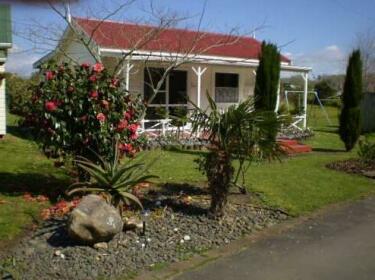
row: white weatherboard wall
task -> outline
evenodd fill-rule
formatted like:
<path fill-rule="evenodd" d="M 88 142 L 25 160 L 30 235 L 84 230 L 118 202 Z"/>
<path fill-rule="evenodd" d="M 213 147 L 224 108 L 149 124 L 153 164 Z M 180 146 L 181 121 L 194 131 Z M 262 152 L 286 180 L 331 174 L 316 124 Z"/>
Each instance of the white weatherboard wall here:
<path fill-rule="evenodd" d="M 3 80 L 0 80 L 0 135 L 5 135 L 6 133 L 6 109 L 5 90 L 5 79 L 1 79 Z M 2 73 L 5 71 L 3 65 L 0 65 L 0 73 Z"/>

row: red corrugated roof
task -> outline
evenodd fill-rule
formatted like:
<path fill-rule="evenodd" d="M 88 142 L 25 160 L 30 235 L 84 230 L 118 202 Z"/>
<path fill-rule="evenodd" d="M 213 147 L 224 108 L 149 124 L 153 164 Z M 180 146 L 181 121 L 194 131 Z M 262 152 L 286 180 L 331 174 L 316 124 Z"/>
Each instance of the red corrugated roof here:
<path fill-rule="evenodd" d="M 261 43 L 254 38 L 241 36 L 237 37 L 223 34 L 207 32 L 198 32 L 189 30 L 172 28 L 160 30 L 154 26 L 108 21 L 103 22 L 93 19 L 73 18 L 93 40 L 101 47 L 119 49 L 131 49 L 137 44 L 137 50 L 185 53 L 188 51 L 195 54 L 229 57 L 248 59 L 258 59 L 261 49 Z M 291 62 L 288 58 L 282 55 L 282 62 Z"/>

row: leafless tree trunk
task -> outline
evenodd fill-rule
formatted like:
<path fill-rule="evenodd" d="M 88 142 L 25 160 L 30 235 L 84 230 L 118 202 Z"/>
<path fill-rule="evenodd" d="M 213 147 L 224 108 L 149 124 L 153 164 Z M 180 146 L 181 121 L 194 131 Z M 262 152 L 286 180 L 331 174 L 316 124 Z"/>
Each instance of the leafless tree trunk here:
<path fill-rule="evenodd" d="M 360 49 L 362 57 L 363 65 L 363 69 L 364 91 L 373 92 L 375 91 L 375 29 L 370 28 L 365 31 L 358 33 L 356 37 L 356 47 Z"/>

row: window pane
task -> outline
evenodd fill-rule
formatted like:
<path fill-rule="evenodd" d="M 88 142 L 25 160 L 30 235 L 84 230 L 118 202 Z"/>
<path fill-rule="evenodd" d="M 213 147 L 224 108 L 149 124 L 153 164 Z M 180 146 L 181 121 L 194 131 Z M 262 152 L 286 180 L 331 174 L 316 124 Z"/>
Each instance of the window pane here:
<path fill-rule="evenodd" d="M 216 73 L 215 76 L 215 101 L 219 103 L 235 103 L 239 102 L 239 75 L 237 74 L 223 73 Z"/>
<path fill-rule="evenodd" d="M 165 107 L 148 107 L 146 110 L 146 115 L 145 119 L 149 120 L 162 119 L 166 118 L 167 116 L 167 111 Z"/>
<path fill-rule="evenodd" d="M 215 86 L 218 87 L 227 87 L 238 88 L 238 84 L 239 76 L 238 74 L 224 73 L 216 73 L 215 76 Z"/>
<path fill-rule="evenodd" d="M 148 100 L 153 94 L 153 88 L 155 88 L 161 79 L 164 72 L 164 68 L 145 68 L 144 71 L 144 97 L 145 101 L 149 101 Z M 152 101 L 151 104 L 165 104 L 166 102 L 166 96 L 165 92 L 166 88 L 166 85 L 165 80 L 159 91 L 155 97 Z"/>
<path fill-rule="evenodd" d="M 187 102 L 187 73 L 186 71 L 182 71 L 174 70 L 176 71 L 172 71 L 169 75 L 169 104 L 186 104 Z"/>

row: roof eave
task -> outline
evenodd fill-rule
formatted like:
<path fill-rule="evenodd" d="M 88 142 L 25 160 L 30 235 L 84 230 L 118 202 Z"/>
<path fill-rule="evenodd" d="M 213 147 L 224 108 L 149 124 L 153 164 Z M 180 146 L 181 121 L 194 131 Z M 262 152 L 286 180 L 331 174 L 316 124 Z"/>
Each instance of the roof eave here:
<path fill-rule="evenodd" d="M 259 63 L 259 59 L 249 59 L 243 58 L 222 56 L 204 55 L 194 55 L 186 56 L 186 54 L 165 52 L 159 51 L 135 51 L 127 49 L 103 48 L 105 47 L 99 49 L 102 56 L 116 56 L 129 55 L 129 60 L 138 61 L 146 60 L 153 61 L 157 61 L 166 62 L 180 58 L 186 58 L 192 62 L 204 64 L 229 65 L 235 66 L 254 67 L 258 67 Z M 281 70 L 289 72 L 309 72 L 313 69 L 309 67 L 296 66 L 292 65 L 290 61 L 288 62 L 281 62 Z"/>

